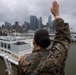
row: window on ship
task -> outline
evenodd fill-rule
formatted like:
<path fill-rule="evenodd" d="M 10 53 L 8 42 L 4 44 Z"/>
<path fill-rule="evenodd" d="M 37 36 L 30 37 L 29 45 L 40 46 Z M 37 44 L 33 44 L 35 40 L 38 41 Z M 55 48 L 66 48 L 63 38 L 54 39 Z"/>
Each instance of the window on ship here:
<path fill-rule="evenodd" d="M 6 43 L 4 43 L 4 47 L 6 48 Z"/>
<path fill-rule="evenodd" d="M 11 49 L 11 47 L 9 43 L 8 45 L 8 49 Z"/>
<path fill-rule="evenodd" d="M 1 41 L 1 47 L 3 47 L 3 43 Z"/>

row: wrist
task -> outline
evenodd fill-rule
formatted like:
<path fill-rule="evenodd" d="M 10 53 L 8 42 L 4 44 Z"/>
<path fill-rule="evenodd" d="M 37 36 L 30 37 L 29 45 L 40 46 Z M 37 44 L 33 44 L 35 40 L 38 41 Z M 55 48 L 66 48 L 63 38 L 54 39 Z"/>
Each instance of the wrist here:
<path fill-rule="evenodd" d="M 61 17 L 59 15 L 55 15 L 54 18 L 57 19 Z"/>

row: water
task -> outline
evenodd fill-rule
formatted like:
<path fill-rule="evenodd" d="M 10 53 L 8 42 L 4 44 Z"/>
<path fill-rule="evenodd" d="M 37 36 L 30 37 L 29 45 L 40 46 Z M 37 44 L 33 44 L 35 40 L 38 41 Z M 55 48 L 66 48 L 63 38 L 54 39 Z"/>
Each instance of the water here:
<path fill-rule="evenodd" d="M 75 59 L 76 55 L 76 43 L 71 43 L 69 51 L 69 53 L 66 63 L 65 71 L 65 75 L 76 75 L 76 57 Z M 6 67 L 2 58 L 0 58 L 0 75 L 4 75 L 4 70 L 5 72 Z M 17 66 L 16 66 L 12 64 L 13 71 L 14 75 L 17 75 L 17 72 L 16 74 L 17 70 Z"/>
<path fill-rule="evenodd" d="M 76 43 L 71 43 L 69 51 L 69 53 L 66 64 L 66 68 L 65 69 L 66 75 L 76 75 Z"/>

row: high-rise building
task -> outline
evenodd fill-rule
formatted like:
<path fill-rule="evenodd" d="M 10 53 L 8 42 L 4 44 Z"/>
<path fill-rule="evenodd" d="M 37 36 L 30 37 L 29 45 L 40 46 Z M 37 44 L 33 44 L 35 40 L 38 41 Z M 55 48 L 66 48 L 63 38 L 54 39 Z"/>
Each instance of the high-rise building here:
<path fill-rule="evenodd" d="M 38 29 L 42 29 L 42 17 L 40 17 L 38 21 Z"/>
<path fill-rule="evenodd" d="M 8 31 L 9 33 L 11 30 L 11 23 L 7 22 L 5 22 L 5 26 L 4 27 L 9 30 Z"/>
<path fill-rule="evenodd" d="M 55 32 L 55 20 L 53 20 L 52 27 L 53 32 Z"/>
<path fill-rule="evenodd" d="M 31 17 L 30 15 L 30 25 L 32 30 L 34 30 L 38 29 L 38 21 L 37 17 L 32 15 Z"/>
<path fill-rule="evenodd" d="M 5 22 L 5 26 L 11 26 L 11 23 L 7 22 Z"/>
<path fill-rule="evenodd" d="M 14 32 L 18 32 L 22 33 L 22 27 L 20 26 L 18 21 L 17 20 L 13 26 L 12 24 L 12 28 Z"/>
<path fill-rule="evenodd" d="M 19 25 L 19 22 L 17 21 L 16 20 L 15 25 Z"/>
<path fill-rule="evenodd" d="M 30 29 L 30 24 L 26 21 L 24 21 L 24 24 L 22 26 L 24 32 L 25 32 Z"/>
<path fill-rule="evenodd" d="M 50 16 L 49 15 L 48 22 L 50 29 L 52 29 L 52 17 Z"/>

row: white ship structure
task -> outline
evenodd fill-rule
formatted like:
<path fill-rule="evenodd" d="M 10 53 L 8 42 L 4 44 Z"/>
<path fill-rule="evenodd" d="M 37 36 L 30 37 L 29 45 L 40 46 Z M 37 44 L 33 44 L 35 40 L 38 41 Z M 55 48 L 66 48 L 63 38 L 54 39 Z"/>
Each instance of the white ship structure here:
<path fill-rule="evenodd" d="M 32 47 L 31 43 L 32 45 L 32 39 L 25 39 L 24 37 L 16 36 L 0 36 L 0 56 L 4 58 L 5 59 L 6 59 L 12 63 L 16 65 L 18 65 L 18 57 L 21 56 L 25 55 L 26 54 L 27 55 L 31 53 L 33 48 Z"/>

